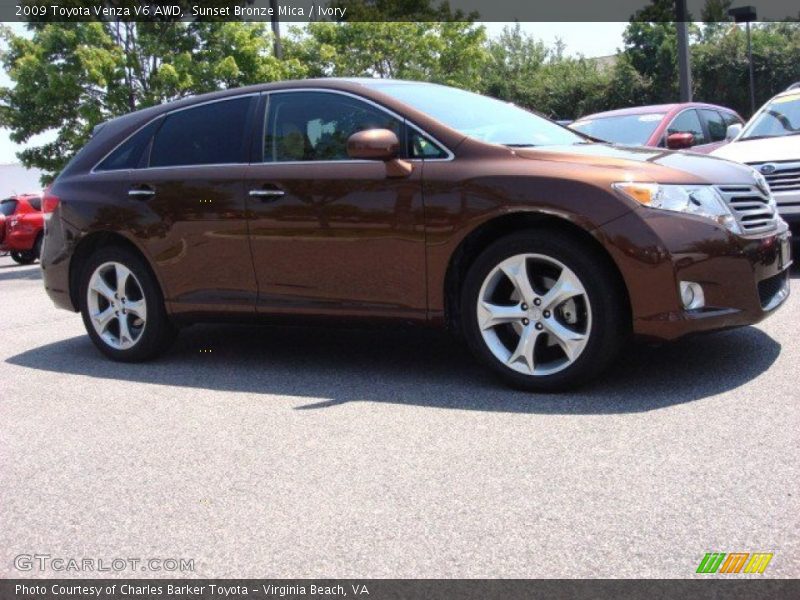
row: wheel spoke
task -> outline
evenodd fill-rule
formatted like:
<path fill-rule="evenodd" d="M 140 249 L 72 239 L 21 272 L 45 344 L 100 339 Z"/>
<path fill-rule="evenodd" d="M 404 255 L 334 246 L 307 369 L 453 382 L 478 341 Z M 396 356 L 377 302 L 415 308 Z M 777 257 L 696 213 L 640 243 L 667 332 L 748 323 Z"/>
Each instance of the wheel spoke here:
<path fill-rule="evenodd" d="M 518 293 L 520 302 L 532 303 L 535 293 L 530 282 L 527 269 L 527 258 L 523 255 L 519 255 L 507 260 L 500 267 L 505 275 L 511 282 Z"/>
<path fill-rule="evenodd" d="M 90 289 L 106 299 L 109 303 L 113 303 L 115 292 L 106 282 L 98 272 L 92 279 Z"/>
<path fill-rule="evenodd" d="M 522 362 L 533 375 L 535 367 L 535 344 L 541 332 L 532 325 L 528 325 L 522 331 L 516 348 L 508 360 L 508 364 L 511 365 L 518 362 Z"/>
<path fill-rule="evenodd" d="M 115 312 L 113 306 L 109 305 L 105 310 L 92 315 L 93 320 L 99 333 L 105 332 L 109 324 L 115 317 Z"/>
<path fill-rule="evenodd" d="M 553 337 L 562 349 L 570 362 L 575 360 L 582 350 L 587 340 L 587 335 L 583 333 L 573 330 L 560 323 L 554 318 L 550 318 L 545 321 L 544 325 L 546 329 Z"/>
<path fill-rule="evenodd" d="M 119 320 L 119 342 L 121 347 L 125 348 L 132 344 L 134 340 L 133 341 L 132 335 L 129 328 L 128 323 L 127 315 L 120 315 Z"/>
<path fill-rule="evenodd" d="M 542 297 L 542 307 L 552 311 L 565 301 L 573 297 L 583 294 L 583 287 L 572 272 L 563 268 L 558 279 L 551 289 Z"/>
<path fill-rule="evenodd" d="M 120 298 L 125 296 L 128 278 L 131 276 L 131 271 L 126 267 L 119 263 L 115 263 L 116 283 L 116 291 Z"/>
<path fill-rule="evenodd" d="M 480 302 L 479 307 L 479 322 L 481 329 L 485 330 L 502 324 L 520 321 L 525 317 L 526 312 L 522 310 L 521 304 L 511 305 L 498 305 L 487 302 Z"/>
<path fill-rule="evenodd" d="M 147 317 L 146 306 L 145 300 L 143 299 L 137 301 L 129 302 L 124 305 L 127 312 L 134 315 L 143 321 L 145 321 Z"/>

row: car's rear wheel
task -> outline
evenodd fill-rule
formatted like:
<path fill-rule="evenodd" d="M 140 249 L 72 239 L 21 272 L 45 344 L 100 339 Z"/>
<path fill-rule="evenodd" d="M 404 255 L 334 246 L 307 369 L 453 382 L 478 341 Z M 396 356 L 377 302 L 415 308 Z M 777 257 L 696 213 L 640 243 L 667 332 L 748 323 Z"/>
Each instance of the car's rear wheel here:
<path fill-rule="evenodd" d="M 154 356 L 165 349 L 174 339 L 175 329 L 169 320 L 157 281 L 142 260 L 132 251 L 119 247 L 108 247 L 100 250 L 90 257 L 83 269 L 80 286 L 81 313 L 88 333 L 95 345 L 105 354 L 115 360 L 130 362 L 145 360 Z"/>
<path fill-rule="evenodd" d="M 27 265 L 31 264 L 35 261 L 37 257 L 34 250 L 30 250 L 28 251 L 11 251 L 10 254 L 11 258 L 16 262 L 21 265 Z"/>
<path fill-rule="evenodd" d="M 625 301 L 613 273 L 603 261 L 597 259 L 587 244 L 570 237 L 537 230 L 508 236 L 494 243 L 478 257 L 468 272 L 463 289 L 461 312 L 465 337 L 475 355 L 512 386 L 535 391 L 558 391 L 581 385 L 602 372 L 615 357 L 627 333 Z"/>

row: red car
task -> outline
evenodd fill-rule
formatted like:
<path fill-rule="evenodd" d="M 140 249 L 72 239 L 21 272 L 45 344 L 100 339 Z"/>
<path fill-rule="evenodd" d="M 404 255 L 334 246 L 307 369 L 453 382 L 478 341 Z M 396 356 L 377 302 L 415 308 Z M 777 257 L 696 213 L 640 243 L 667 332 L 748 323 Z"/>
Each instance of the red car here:
<path fill-rule="evenodd" d="M 627 108 L 599 113 L 582 117 L 571 124 L 570 128 L 598 139 L 618 144 L 668 148 L 673 149 L 686 149 L 705 154 L 727 143 L 726 137 L 727 127 L 735 123 L 742 124 L 743 120 L 734 110 L 715 105 L 702 103 L 678 103 Z"/>
<path fill-rule="evenodd" d="M 42 244 L 44 225 L 44 216 L 41 209 L 42 196 L 38 194 L 25 194 L 8 198 L 0 201 L 0 252 L 4 253 L 8 252 L 15 261 L 20 264 L 31 264 L 40 257 Z"/>

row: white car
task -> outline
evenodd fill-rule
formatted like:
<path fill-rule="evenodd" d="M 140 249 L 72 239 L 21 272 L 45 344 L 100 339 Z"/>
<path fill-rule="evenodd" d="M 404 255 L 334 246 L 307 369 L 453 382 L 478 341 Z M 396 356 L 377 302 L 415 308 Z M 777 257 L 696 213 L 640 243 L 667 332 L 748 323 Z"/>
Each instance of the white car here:
<path fill-rule="evenodd" d="M 769 100 L 744 126 L 732 125 L 728 128 L 728 136 L 732 142 L 713 151 L 712 155 L 750 165 L 764 175 L 777 204 L 779 213 L 797 234 L 800 227 L 800 86 L 796 84 Z"/>

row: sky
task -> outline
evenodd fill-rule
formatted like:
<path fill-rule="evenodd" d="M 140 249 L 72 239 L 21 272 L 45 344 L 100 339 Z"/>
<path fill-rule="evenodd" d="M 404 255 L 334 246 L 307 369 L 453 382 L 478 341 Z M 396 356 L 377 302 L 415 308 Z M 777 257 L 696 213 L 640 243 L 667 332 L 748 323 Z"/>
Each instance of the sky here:
<path fill-rule="evenodd" d="M 604 56 L 614 54 L 622 45 L 622 34 L 627 23 L 609 22 L 584 23 L 580 22 L 555 23 L 550 22 L 529 22 L 520 24 L 524 31 L 541 40 L 548 46 L 554 45 L 558 38 L 566 44 L 566 52 L 571 55 L 582 55 L 586 57 Z M 31 140 L 25 145 L 18 145 L 9 140 L 9 130 L 0 129 L 0 164 L 19 162 L 14 154 L 27 145 L 39 145 L 52 140 L 54 136 L 46 133 Z M 508 23 L 491 22 L 484 24 L 490 37 L 495 37 L 501 33 L 504 26 L 514 24 Z M 7 86 L 11 83 L 5 71 L 0 68 L 0 86 Z M 4 23 L 20 34 L 25 32 L 23 25 L 18 23 Z"/>

